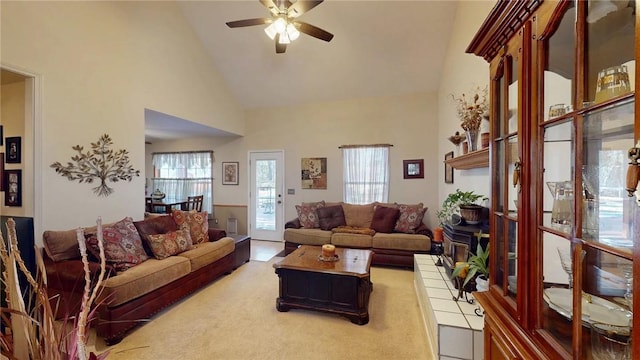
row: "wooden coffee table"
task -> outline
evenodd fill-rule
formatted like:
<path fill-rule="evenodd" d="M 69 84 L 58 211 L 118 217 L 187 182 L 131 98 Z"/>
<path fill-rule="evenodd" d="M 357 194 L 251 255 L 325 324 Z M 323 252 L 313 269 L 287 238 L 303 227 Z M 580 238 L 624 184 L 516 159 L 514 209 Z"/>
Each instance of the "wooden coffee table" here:
<path fill-rule="evenodd" d="M 274 264 L 275 271 L 279 278 L 279 296 L 276 302 L 277 311 L 285 312 L 293 308 L 314 310 L 337 314 L 347 317 L 354 323 L 360 325 L 367 324 L 369 320 L 368 305 L 369 299 L 373 286 L 370 280 L 370 266 L 373 255 L 371 250 L 336 248 L 339 260 L 334 262 L 320 261 L 321 247 L 317 246 L 302 245 L 279 262 Z"/>

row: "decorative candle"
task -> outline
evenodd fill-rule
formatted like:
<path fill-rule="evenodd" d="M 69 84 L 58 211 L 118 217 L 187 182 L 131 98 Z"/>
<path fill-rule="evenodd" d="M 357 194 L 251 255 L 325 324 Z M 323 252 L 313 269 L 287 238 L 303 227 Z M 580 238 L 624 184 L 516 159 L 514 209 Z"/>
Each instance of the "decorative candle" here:
<path fill-rule="evenodd" d="M 335 256 L 335 246 L 330 244 L 324 244 L 326 245 L 322 245 L 322 256 L 325 258 L 331 258 Z"/>

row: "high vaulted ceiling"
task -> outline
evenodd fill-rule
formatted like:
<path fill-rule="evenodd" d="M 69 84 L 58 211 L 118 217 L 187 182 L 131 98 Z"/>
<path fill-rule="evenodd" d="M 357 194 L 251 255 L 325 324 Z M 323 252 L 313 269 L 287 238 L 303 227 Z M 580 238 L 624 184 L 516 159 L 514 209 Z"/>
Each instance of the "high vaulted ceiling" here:
<path fill-rule="evenodd" d="M 335 35 L 330 43 L 303 34 L 289 46 L 284 54 L 276 54 L 274 41 L 269 39 L 264 31 L 265 25 L 231 29 L 224 24 L 229 21 L 252 18 L 269 17 L 269 11 L 257 0 L 237 1 L 185 1 L 179 3 L 185 15 L 211 56 L 214 64 L 224 77 L 233 93 L 243 108 L 273 107 L 312 102 L 436 91 L 439 85 L 441 71 L 455 13 L 456 1 L 361 1 L 327 0 L 298 18 Z"/>
<path fill-rule="evenodd" d="M 258 0 L 196 1 L 187 0 L 178 2 L 185 16 L 211 57 L 213 65 L 218 69 L 242 108 L 247 109 L 284 106 L 316 102 L 398 95 L 437 91 L 456 9 L 456 1 L 437 1 L 427 0 L 399 1 L 327 0 L 298 18 L 334 34 L 330 43 L 303 34 L 288 47 L 285 54 L 276 54 L 274 41 L 268 38 L 264 31 L 265 25 L 236 28 L 227 27 L 226 22 L 245 19 L 269 17 L 269 11 Z M 146 141 L 191 136 L 204 133 L 201 125 L 192 122 L 153 116 L 153 111 L 146 116 Z M 211 129 L 210 135 L 216 135 L 216 129 Z"/>

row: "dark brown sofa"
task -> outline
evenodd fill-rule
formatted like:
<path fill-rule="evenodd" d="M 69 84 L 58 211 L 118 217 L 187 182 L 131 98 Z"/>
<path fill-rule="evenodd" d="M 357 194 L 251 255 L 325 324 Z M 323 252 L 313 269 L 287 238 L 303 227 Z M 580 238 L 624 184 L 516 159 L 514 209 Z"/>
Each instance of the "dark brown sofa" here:
<path fill-rule="evenodd" d="M 234 266 L 235 248 L 233 239 L 226 237 L 225 231 L 220 229 L 208 229 L 209 242 L 196 245 L 193 249 L 161 260 L 151 258 L 123 272 L 117 273 L 113 266 L 107 266 L 108 278 L 103 284 L 102 291 L 96 302 L 97 310 L 92 324 L 96 329 L 98 336 L 103 337 L 108 344 L 118 343 L 130 330 L 148 320 L 153 315 L 225 274 L 230 274 Z M 56 316 L 58 320 L 78 313 L 84 287 L 84 274 L 74 230 L 66 231 L 45 231 L 44 236 L 45 251 L 43 256 L 48 280 L 48 291 L 53 309 L 58 309 Z M 90 263 L 91 278 L 96 281 L 100 266 L 94 258 Z"/>
<path fill-rule="evenodd" d="M 374 253 L 372 265 L 392 266 L 412 268 L 414 264 L 413 255 L 431 253 L 433 233 L 421 220 L 419 226 L 406 233 L 391 230 L 396 219 L 390 218 L 391 222 L 385 230 L 378 224 L 385 221 L 378 215 L 377 207 L 397 207 L 399 204 L 379 204 L 353 205 L 339 202 L 329 203 L 322 202 L 324 209 L 320 210 L 318 228 L 303 227 L 299 218 L 288 221 L 285 225 L 284 237 L 285 243 L 285 254 L 289 254 L 301 245 L 311 245 L 320 246 L 324 244 L 332 244 L 338 247 L 359 248 L 371 249 Z M 355 226 L 355 229 L 340 230 L 339 225 Z M 340 211 L 345 219 L 341 219 Z M 339 211 L 341 205 L 343 210 Z"/>

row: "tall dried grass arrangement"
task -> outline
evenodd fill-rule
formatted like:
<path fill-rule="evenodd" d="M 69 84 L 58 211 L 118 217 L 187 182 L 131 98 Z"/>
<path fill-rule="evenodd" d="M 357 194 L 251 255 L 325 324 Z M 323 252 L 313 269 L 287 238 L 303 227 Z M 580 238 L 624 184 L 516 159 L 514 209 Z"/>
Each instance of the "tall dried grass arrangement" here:
<path fill-rule="evenodd" d="M 88 325 L 94 315 L 95 307 L 92 306 L 100 290 L 106 271 L 106 266 L 103 243 L 101 217 L 97 221 L 98 228 L 97 234 L 100 251 L 101 269 L 96 284 L 92 288 L 83 228 L 78 228 L 76 232 L 85 272 L 85 285 L 83 298 L 79 314 L 74 317 L 65 317 L 61 323 L 55 321 L 56 309 L 52 309 L 47 293 L 47 281 L 43 258 L 39 248 L 35 248 L 37 270 L 35 279 L 27 267 L 18 248 L 18 241 L 15 229 L 15 221 L 11 217 L 7 221 L 8 244 L 0 232 L 0 258 L 5 268 L 1 278 L 5 291 L 7 307 L 0 308 L 1 319 L 6 331 L 0 335 L 1 354 L 10 359 L 56 360 L 67 360 L 106 359 L 108 352 L 97 355 L 87 352 L 86 345 Z M 20 271 L 25 277 L 28 283 L 23 290 L 18 277 Z M 69 322 L 74 326 L 68 327 Z"/>

